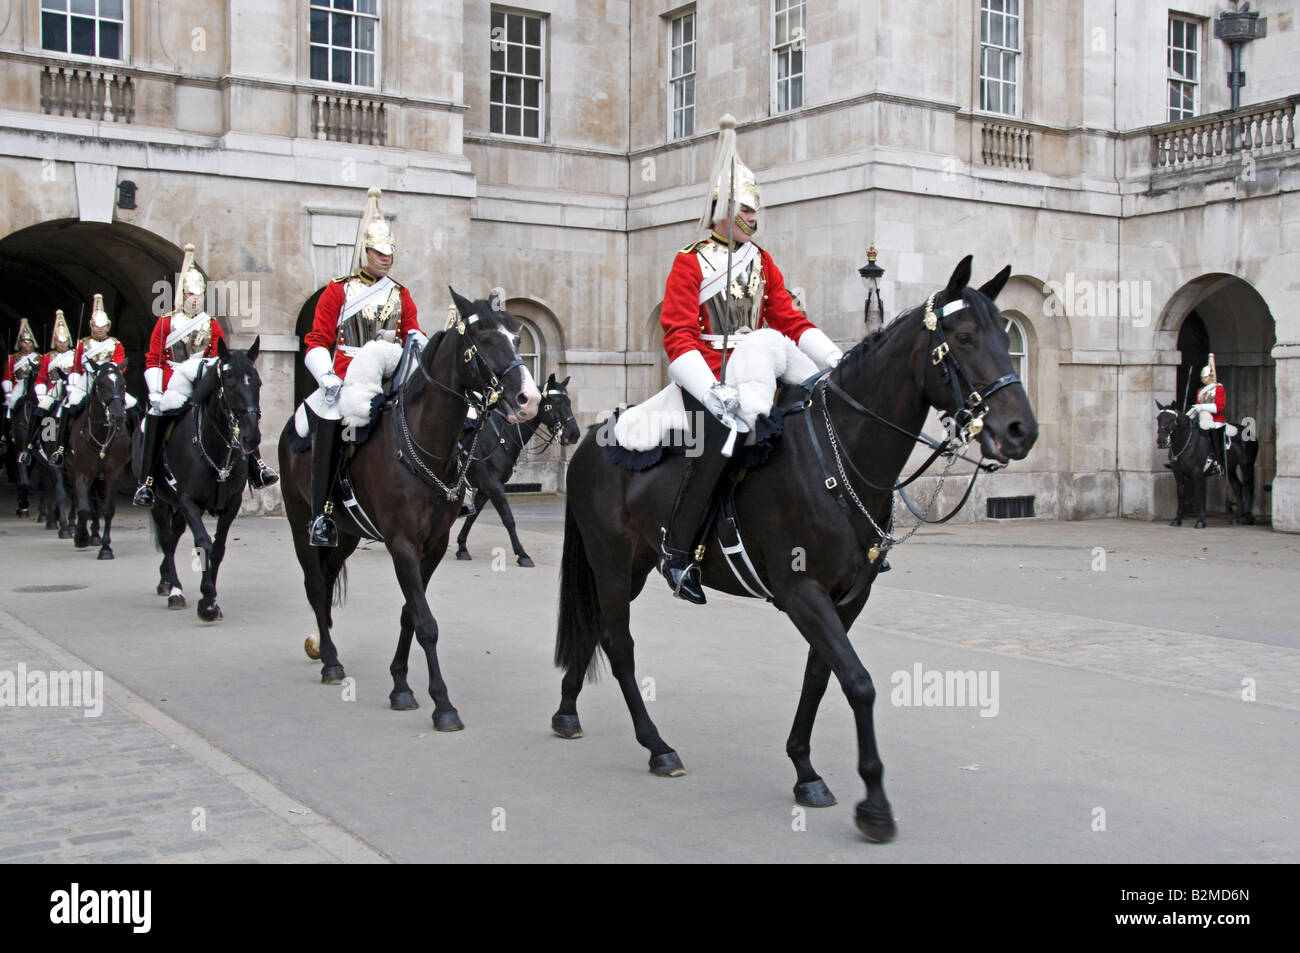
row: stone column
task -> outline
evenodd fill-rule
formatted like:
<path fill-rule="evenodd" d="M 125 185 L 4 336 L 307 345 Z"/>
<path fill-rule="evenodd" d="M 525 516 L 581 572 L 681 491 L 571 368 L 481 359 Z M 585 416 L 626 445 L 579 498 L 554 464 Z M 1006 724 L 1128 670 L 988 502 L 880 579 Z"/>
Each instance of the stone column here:
<path fill-rule="evenodd" d="M 1276 388 L 1277 464 L 1272 486 L 1271 501 L 1272 525 L 1274 529 L 1287 532 L 1300 532 L 1300 343 L 1275 345 L 1271 353 L 1276 363 Z"/>

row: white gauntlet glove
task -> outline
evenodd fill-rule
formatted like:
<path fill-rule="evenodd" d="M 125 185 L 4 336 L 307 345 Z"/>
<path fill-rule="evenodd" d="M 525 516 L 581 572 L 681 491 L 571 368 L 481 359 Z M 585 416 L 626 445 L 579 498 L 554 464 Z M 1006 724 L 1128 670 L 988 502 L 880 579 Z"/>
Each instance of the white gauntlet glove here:
<path fill-rule="evenodd" d="M 701 402 L 706 409 L 717 418 L 721 419 L 730 414 L 735 414 L 739 408 L 739 390 L 733 385 L 720 383 L 715 383 L 705 394 Z"/>
<path fill-rule="evenodd" d="M 330 404 L 334 403 L 337 397 L 343 383 L 342 379 L 332 372 L 330 372 L 322 377 L 319 382 L 324 394 L 325 401 Z"/>
<path fill-rule="evenodd" d="M 814 362 L 819 368 L 832 367 L 836 366 L 843 356 L 842 352 L 829 338 L 826 334 L 819 329 L 814 327 L 805 331 L 798 341 L 798 348 Z"/>

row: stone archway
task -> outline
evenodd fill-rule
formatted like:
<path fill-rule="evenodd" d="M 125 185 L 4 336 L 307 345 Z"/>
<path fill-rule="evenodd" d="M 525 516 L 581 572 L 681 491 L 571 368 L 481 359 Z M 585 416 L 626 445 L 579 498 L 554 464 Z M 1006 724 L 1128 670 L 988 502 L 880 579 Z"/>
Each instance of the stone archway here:
<path fill-rule="evenodd" d="M 1231 419 L 1251 425 L 1260 445 L 1256 469 L 1255 515 L 1271 518 L 1271 487 L 1276 468 L 1277 427 L 1276 422 L 1277 396 L 1275 362 L 1271 354 L 1276 341 L 1275 322 L 1267 303 L 1250 283 L 1231 274 L 1206 274 L 1184 284 L 1170 299 L 1162 315 L 1158 338 L 1180 351 L 1177 401 L 1183 404 L 1199 385 L 1199 373 L 1208 352 L 1214 352 L 1220 379 L 1227 394 L 1226 415 Z M 1214 481 L 1212 503 L 1220 506 L 1224 497 L 1222 481 Z"/>
<path fill-rule="evenodd" d="M 5 289 L 0 298 L 0 330 L 7 339 L 15 333 L 21 316 L 29 318 L 43 350 L 47 350 L 55 309 L 62 309 L 73 334 L 85 337 L 93 295 L 103 294 L 105 307 L 113 323 L 112 334 L 122 341 L 128 357 L 128 387 L 139 396 L 144 396 L 144 355 L 157 317 L 173 309 L 174 276 L 181 264 L 184 252 L 174 243 L 150 231 L 127 223 L 102 223 L 63 219 L 31 225 L 0 239 L 0 287 Z M 225 318 L 216 314 L 226 333 L 231 330 Z"/>

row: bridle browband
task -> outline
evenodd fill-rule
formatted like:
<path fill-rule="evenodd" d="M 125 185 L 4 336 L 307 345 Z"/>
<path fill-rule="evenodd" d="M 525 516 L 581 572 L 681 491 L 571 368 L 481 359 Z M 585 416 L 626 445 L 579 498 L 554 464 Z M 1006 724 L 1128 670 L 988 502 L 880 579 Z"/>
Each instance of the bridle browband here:
<path fill-rule="evenodd" d="M 942 441 L 905 429 L 863 405 L 832 379 L 828 368 L 813 378 L 813 393 L 801 407 L 809 411 L 815 399 L 820 399 L 827 437 L 834 457 L 836 474 L 832 474 L 809 415 L 806 419 L 810 438 L 823 472 L 825 487 L 833 493 L 847 516 L 850 511 L 842 487 L 876 532 L 876 541 L 868 550 L 867 559 L 873 565 L 895 546 L 909 539 L 923 524 L 937 525 L 949 521 L 968 501 L 979 473 L 999 471 L 1001 464 L 984 462 L 983 453 L 977 463 L 959 452 L 982 432 L 984 416 L 988 413 L 987 399 L 1005 387 L 1022 382 L 1014 372 L 1004 375 L 986 386 L 975 386 L 949 346 L 942 329 L 942 319 L 973 306 L 964 296 L 934 310 L 937 293 L 931 295 L 924 306 L 923 324 L 929 333 L 928 350 L 931 366 L 938 366 L 958 408 L 952 415 L 954 425 Z M 842 441 L 832 422 L 827 396 L 828 389 L 853 410 L 871 418 L 915 442 L 932 448 L 930 457 L 908 477 L 886 488 L 871 481 L 848 459 L 839 452 Z M 937 519 L 929 519 L 947 477 L 958 456 L 977 466 L 961 499 L 947 515 Z M 890 514 L 887 528 L 880 527 L 854 490 L 848 471 L 876 491 L 890 493 Z M 903 489 L 924 474 L 941 455 L 949 459 L 924 511 L 918 508 Z M 893 536 L 897 498 L 901 497 L 918 522 L 901 538 Z M 918 384 L 923 382 L 924 364 L 918 373 Z"/>

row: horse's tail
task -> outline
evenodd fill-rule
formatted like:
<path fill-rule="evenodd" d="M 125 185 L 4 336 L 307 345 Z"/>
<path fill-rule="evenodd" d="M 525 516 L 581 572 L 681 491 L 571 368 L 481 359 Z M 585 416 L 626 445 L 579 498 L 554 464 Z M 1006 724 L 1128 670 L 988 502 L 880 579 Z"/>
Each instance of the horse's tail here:
<path fill-rule="evenodd" d="M 332 607 L 342 607 L 346 601 L 347 593 L 347 569 L 345 564 L 340 569 L 334 580 L 331 597 Z M 324 557 L 324 550 L 322 550 L 322 560 Z"/>
<path fill-rule="evenodd" d="M 560 588 L 555 655 L 555 664 L 567 673 L 585 669 L 588 681 L 596 681 L 599 670 L 595 662 L 602 628 L 595 576 L 588 561 L 582 536 L 570 502 L 565 503 L 565 532 L 561 563 Z"/>

